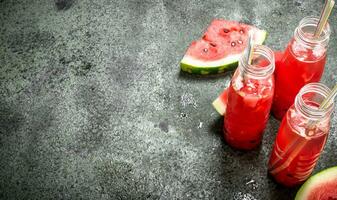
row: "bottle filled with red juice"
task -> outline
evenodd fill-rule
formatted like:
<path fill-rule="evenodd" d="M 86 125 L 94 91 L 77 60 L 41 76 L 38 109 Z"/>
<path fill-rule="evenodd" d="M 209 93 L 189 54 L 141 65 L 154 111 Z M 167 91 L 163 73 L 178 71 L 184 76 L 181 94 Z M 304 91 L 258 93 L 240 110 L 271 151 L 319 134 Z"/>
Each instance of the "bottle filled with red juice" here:
<path fill-rule="evenodd" d="M 296 97 L 294 104 L 290 107 L 282 121 L 273 147 L 268 166 L 268 171 L 279 184 L 291 187 L 303 183 L 311 174 L 317 162 L 326 142 L 330 126 L 330 118 L 333 107 L 333 102 L 328 107 L 324 108 L 318 107 L 321 103 L 328 95 L 332 91 L 327 87 L 320 83 L 309 83 L 302 88 Z"/>
<path fill-rule="evenodd" d="M 230 146 L 239 149 L 248 150 L 257 147 L 261 142 L 262 137 L 270 112 L 274 91 L 274 78 L 273 74 L 275 66 L 274 57 L 272 50 L 265 46 L 261 45 L 256 45 L 253 49 L 253 56 L 252 61 L 249 65 L 247 55 L 243 55 L 239 61 L 239 64 L 231 80 L 228 93 L 228 101 L 226 111 L 226 115 L 224 119 L 224 133 L 225 139 Z"/>
<path fill-rule="evenodd" d="M 295 30 L 293 38 L 290 41 L 285 51 L 279 66 L 275 69 L 275 91 L 272 109 L 272 113 L 277 119 L 281 119 L 293 103 L 296 96 L 299 91 L 305 84 L 313 82 L 319 82 L 323 73 L 326 60 L 326 55 L 330 34 L 330 29 L 328 23 L 326 23 L 321 35 L 315 38 L 314 35 L 319 19 L 314 17 L 306 17 L 300 21 L 299 25 Z"/>

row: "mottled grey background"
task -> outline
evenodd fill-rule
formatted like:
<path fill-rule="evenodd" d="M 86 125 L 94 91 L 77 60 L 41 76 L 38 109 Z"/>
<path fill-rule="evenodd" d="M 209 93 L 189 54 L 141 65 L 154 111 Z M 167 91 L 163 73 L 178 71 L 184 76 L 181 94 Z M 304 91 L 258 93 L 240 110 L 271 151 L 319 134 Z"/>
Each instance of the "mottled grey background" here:
<path fill-rule="evenodd" d="M 287 189 L 274 183 L 267 175 L 266 163 L 280 122 L 270 118 L 261 148 L 250 152 L 243 152 L 231 149 L 223 140 L 221 132 L 222 120 L 210 105 L 230 79 L 230 74 L 214 77 L 191 76 L 180 72 L 179 62 L 191 40 L 198 38 L 213 18 L 240 20 L 268 30 L 269 34 L 266 44 L 275 49 L 283 49 L 301 18 L 308 15 L 318 15 L 324 1 L 308 0 L 286 1 L 266 0 L 200 1 L 158 0 L 116 0 L 112 1 L 68 0 L 0 0 L 0 199 L 236 199 L 291 199 L 298 189 Z M 337 78 L 336 44 L 337 13 L 336 7 L 331 20 L 332 32 L 328 61 L 322 82 L 332 87 Z M 315 170 L 317 171 L 337 164 L 337 136 L 336 132 L 337 116 L 333 117 L 330 138 Z"/>

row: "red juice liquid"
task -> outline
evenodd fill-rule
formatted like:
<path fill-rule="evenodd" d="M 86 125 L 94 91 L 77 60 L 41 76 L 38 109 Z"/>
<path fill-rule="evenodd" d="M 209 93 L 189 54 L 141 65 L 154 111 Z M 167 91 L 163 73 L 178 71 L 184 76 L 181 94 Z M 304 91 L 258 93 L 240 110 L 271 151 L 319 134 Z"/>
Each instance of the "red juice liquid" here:
<path fill-rule="evenodd" d="M 309 132 L 315 136 L 308 137 L 305 132 L 308 120 L 306 119 L 300 114 L 295 111 L 294 106 L 292 106 L 283 119 L 278 132 L 270 158 L 268 167 L 270 173 L 278 183 L 291 187 L 302 183 L 309 177 L 313 170 L 325 145 L 329 130 L 329 120 L 326 120 L 320 123 Z M 286 166 L 285 163 L 289 163 Z"/>
<path fill-rule="evenodd" d="M 247 150 L 252 149 L 259 145 L 268 119 L 273 97 L 274 89 L 274 80 L 273 75 L 265 79 L 255 79 L 247 77 L 243 78 L 239 77 L 236 72 L 229 87 L 227 108 L 226 109 L 226 115 L 224 119 L 224 132 L 226 141 L 231 146 L 240 149 Z"/>
<path fill-rule="evenodd" d="M 279 66 L 275 70 L 275 90 L 273 103 L 272 110 L 273 114 L 277 119 L 281 119 L 285 114 L 290 106 L 292 105 L 297 94 L 302 87 L 308 83 L 315 82 L 319 82 L 323 73 L 326 60 L 326 49 L 323 47 L 317 47 L 316 49 L 312 49 L 304 48 L 293 39 L 292 39 L 284 53 L 282 60 Z"/>

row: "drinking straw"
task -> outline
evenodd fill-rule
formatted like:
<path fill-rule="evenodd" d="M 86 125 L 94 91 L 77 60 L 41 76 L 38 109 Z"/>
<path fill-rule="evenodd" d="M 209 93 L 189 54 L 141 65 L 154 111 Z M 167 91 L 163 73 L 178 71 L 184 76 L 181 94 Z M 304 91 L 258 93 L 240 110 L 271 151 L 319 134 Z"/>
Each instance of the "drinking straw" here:
<path fill-rule="evenodd" d="M 254 45 L 253 36 L 253 35 L 250 31 L 249 35 L 249 39 L 248 39 L 249 41 L 246 51 L 247 60 L 249 65 L 251 64 L 253 56 Z"/>
<path fill-rule="evenodd" d="M 323 107 L 321 108 L 326 109 L 333 101 L 337 94 L 337 84 L 336 84 L 329 95 L 328 94 L 327 99 L 326 97 L 322 103 L 321 102 L 320 108 Z"/>
<path fill-rule="evenodd" d="M 330 15 L 332 10 L 335 3 L 335 1 L 333 0 L 326 0 L 325 4 L 321 13 L 320 18 L 315 31 L 314 37 L 317 38 L 321 35 L 326 24 Z"/>
<path fill-rule="evenodd" d="M 279 172 L 288 167 L 293 160 L 298 154 L 306 144 L 308 140 L 299 138 L 292 142 L 284 152 L 286 152 L 280 157 L 287 157 L 288 154 L 288 159 L 286 160 L 282 163 L 280 158 L 278 157 L 276 161 L 271 164 L 270 171 L 271 174 L 275 174 Z M 337 94 L 337 83 L 332 90 L 320 105 L 319 109 L 325 109 L 329 107 L 333 102 L 333 101 Z M 306 132 L 307 133 L 312 130 L 316 123 L 317 122 L 309 121 L 307 125 Z"/>
<path fill-rule="evenodd" d="M 242 58 L 247 58 L 247 61 L 248 65 L 251 65 L 252 60 L 253 56 L 254 45 L 253 42 L 253 34 L 250 32 L 249 31 L 248 43 L 244 53 L 243 54 L 244 57 Z M 240 75 L 243 81 L 245 78 L 243 77 L 245 77 L 244 73 L 239 73 L 242 75 Z"/>

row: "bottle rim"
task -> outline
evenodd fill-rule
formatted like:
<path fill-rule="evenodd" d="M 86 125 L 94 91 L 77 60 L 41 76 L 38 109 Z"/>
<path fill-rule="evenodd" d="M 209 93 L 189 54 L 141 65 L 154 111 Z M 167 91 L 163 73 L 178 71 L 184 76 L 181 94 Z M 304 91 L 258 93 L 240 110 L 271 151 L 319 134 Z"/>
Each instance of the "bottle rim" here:
<path fill-rule="evenodd" d="M 311 106 L 307 104 L 307 103 L 303 97 L 306 94 L 311 93 L 315 93 L 321 96 L 325 99 L 329 94 L 331 91 L 328 87 L 321 83 L 310 83 L 308 84 L 307 84 L 300 90 L 295 99 L 295 108 L 305 117 L 309 119 L 316 120 L 321 120 L 329 116 L 332 112 L 332 110 L 334 105 L 333 101 L 326 109 Z M 322 103 L 320 102 L 315 102 L 318 103 Z"/>
<path fill-rule="evenodd" d="M 270 75 L 274 73 L 275 67 L 275 63 L 274 52 L 268 47 L 264 45 L 254 45 L 254 47 L 253 51 L 254 57 L 260 57 L 260 56 L 266 59 L 269 63 L 269 65 L 262 67 L 257 67 L 256 65 L 248 64 L 248 59 L 245 51 L 242 55 L 239 60 L 239 67 L 241 71 L 243 74 L 247 74 L 253 76 L 262 78 Z"/>
<path fill-rule="evenodd" d="M 327 46 L 328 44 L 331 32 L 329 23 L 327 21 L 326 25 L 323 30 L 322 34 L 318 37 L 316 38 L 312 37 L 314 33 L 314 32 L 307 32 L 303 29 L 307 28 L 311 28 L 313 31 L 316 30 L 317 25 L 319 21 L 319 18 L 312 16 L 309 16 L 305 17 L 300 21 L 298 26 L 295 30 L 294 35 L 295 40 L 304 43 L 302 44 L 308 48 L 312 48 L 320 45 Z M 308 34 L 308 33 L 312 36 L 310 38 Z"/>

